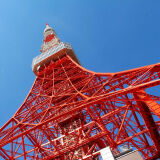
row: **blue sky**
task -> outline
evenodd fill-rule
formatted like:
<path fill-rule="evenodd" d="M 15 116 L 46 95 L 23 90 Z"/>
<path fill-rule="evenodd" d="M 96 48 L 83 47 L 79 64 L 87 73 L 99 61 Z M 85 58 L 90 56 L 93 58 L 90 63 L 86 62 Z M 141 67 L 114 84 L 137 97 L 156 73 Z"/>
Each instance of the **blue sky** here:
<path fill-rule="evenodd" d="M 40 53 L 40 48 L 43 37 L 43 31 L 47 21 L 57 32 L 59 38 L 63 41 L 71 43 L 84 68 L 98 72 L 116 72 L 159 62 L 160 56 L 160 0 L 6 0 L 4 1 L 0 0 L 0 98 L 0 127 L 13 115 L 23 102 L 31 87 L 35 78 L 31 68 L 32 59 Z"/>

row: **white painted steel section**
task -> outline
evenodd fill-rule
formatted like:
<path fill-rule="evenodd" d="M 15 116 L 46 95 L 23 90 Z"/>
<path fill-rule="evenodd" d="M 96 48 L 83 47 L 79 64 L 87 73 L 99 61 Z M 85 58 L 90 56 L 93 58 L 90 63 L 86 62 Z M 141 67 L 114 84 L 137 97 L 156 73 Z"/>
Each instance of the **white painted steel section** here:
<path fill-rule="evenodd" d="M 116 158 L 116 160 L 143 160 L 143 159 L 139 152 L 136 150 L 137 151 L 133 151 L 128 153 Z"/>
<path fill-rule="evenodd" d="M 101 149 L 100 152 L 103 160 L 115 160 L 112 153 L 110 149 L 110 147 L 108 147 Z"/>
<path fill-rule="evenodd" d="M 65 48 L 70 49 L 72 50 L 72 46 L 68 43 L 64 42 L 61 42 L 59 45 L 55 46 L 44 53 L 43 53 L 39 55 L 34 58 L 33 57 L 32 66 L 32 71 L 34 67 L 34 66 L 43 60 L 49 57 L 55 53 L 56 53 L 61 50 Z"/>

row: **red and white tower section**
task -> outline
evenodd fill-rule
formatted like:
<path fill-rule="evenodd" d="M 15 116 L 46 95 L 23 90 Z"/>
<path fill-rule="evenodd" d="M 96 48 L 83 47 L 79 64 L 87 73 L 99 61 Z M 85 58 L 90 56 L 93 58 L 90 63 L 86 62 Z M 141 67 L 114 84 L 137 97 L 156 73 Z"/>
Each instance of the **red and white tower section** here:
<path fill-rule="evenodd" d="M 54 30 L 47 24 L 44 33 L 44 42 L 41 48 L 42 53 L 33 59 L 32 68 L 36 76 L 35 81 L 29 93 L 24 102 L 13 116 L 0 130 L 0 157 L 6 160 L 96 160 L 111 160 L 124 158 L 122 154 L 130 150 L 138 155 L 142 158 L 150 160 L 158 158 L 160 155 L 160 104 L 159 106 L 160 96 L 147 93 L 147 89 L 153 87 L 160 85 L 160 63 L 117 73 L 96 73 L 88 70 L 82 67 L 71 46 L 70 43 L 60 42 Z"/>

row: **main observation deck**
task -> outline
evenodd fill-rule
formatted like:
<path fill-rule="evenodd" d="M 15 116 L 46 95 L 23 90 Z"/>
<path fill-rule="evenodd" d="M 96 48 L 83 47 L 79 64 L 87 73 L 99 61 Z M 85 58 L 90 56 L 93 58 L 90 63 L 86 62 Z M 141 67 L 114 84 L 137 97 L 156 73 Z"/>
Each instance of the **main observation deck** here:
<path fill-rule="evenodd" d="M 46 52 L 39 55 L 34 58 L 33 57 L 32 65 L 32 69 L 35 74 L 36 74 L 41 65 L 47 63 L 52 60 L 55 61 L 59 58 L 60 58 L 66 55 L 66 54 L 70 56 L 76 63 L 80 64 L 80 63 L 77 57 L 74 52 L 72 47 L 69 43 L 63 42 L 62 42 L 57 45 L 51 48 L 47 51 Z"/>

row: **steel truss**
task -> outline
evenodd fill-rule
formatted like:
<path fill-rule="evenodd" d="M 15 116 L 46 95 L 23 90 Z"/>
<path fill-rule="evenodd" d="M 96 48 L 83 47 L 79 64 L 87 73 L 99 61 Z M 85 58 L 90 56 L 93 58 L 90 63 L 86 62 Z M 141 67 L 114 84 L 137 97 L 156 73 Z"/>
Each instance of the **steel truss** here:
<path fill-rule="evenodd" d="M 23 104 L 14 115 L 0 130 L 0 156 L 5 159 L 16 160 L 14 159 L 45 160 L 53 159 L 56 160 L 70 160 L 85 159 L 90 160 L 96 158 L 99 154 L 99 150 L 109 145 L 115 155 L 119 153 L 121 145 L 126 145 L 135 149 L 139 150 L 144 159 L 153 159 L 159 156 L 160 152 L 160 140 L 159 136 L 160 126 L 160 107 L 159 105 L 160 97 L 146 92 L 146 89 L 160 85 L 160 64 L 151 65 L 117 73 L 97 73 L 89 71 L 85 69 L 76 63 L 66 54 L 65 56 L 42 66 L 40 68 L 33 86 Z"/>

